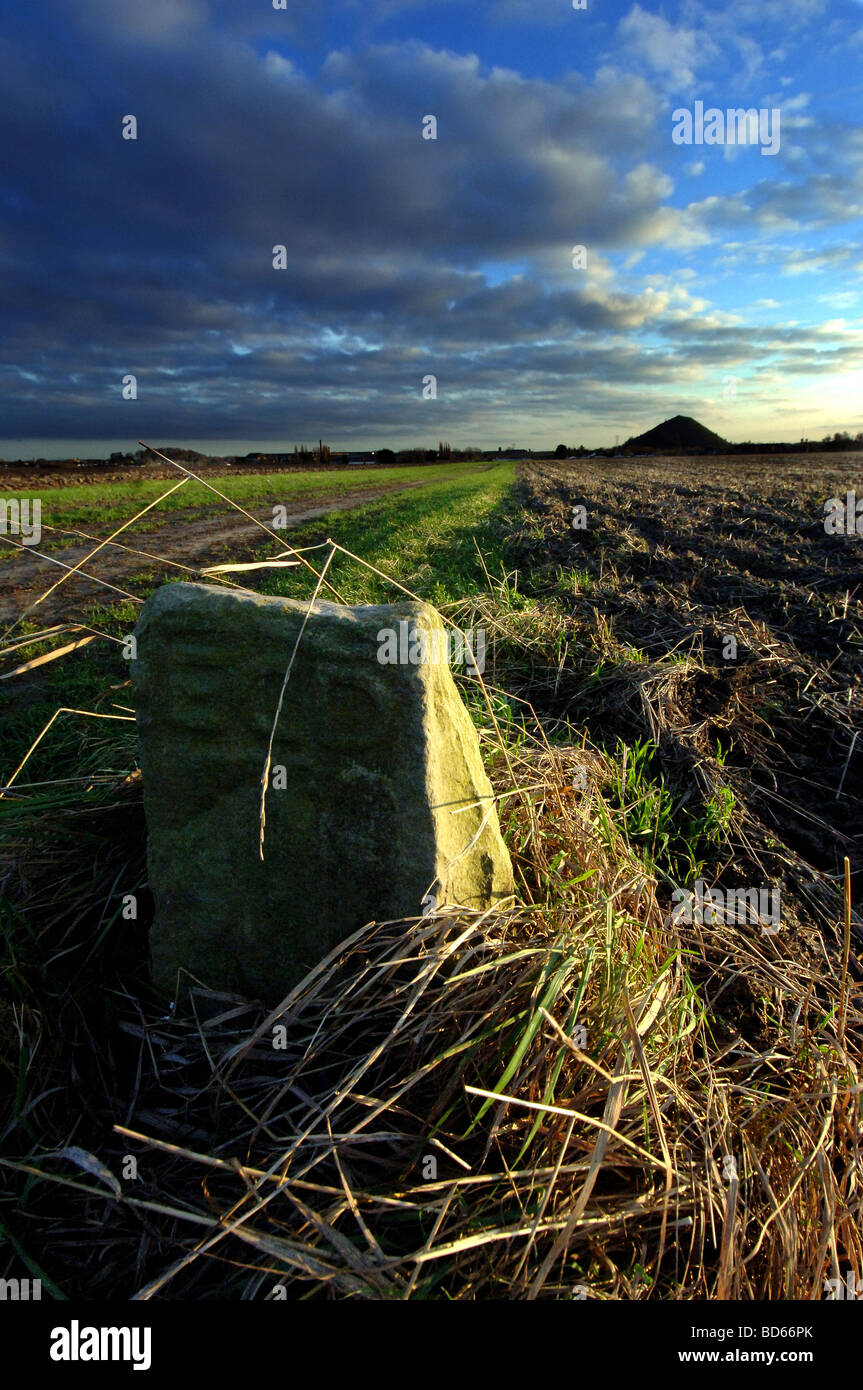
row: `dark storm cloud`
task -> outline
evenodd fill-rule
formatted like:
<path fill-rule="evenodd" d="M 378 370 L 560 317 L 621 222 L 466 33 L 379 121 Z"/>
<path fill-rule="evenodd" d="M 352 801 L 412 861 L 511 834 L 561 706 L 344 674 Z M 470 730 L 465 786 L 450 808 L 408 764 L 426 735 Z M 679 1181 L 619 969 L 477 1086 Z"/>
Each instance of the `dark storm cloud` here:
<path fill-rule="evenodd" d="M 644 77 L 603 68 L 591 84 L 575 73 L 551 84 L 416 43 L 336 50 L 312 77 L 287 56 L 286 38 L 307 35 L 320 6 L 292 0 L 290 14 L 199 0 L 79 0 L 73 10 L 50 1 L 53 43 L 21 21 L 0 46 L 6 148 L 0 184 L 3 436 L 299 438 L 432 431 L 469 419 L 468 435 L 502 409 L 513 415 L 547 401 L 562 408 L 585 383 L 634 388 L 686 375 L 701 363 L 738 363 L 744 342 L 739 329 L 703 319 L 687 293 L 613 288 L 601 254 L 665 243 L 699 244 L 708 223 L 796 215 L 803 194 L 775 183 L 680 210 L 668 205 L 672 182 L 653 162 L 661 101 Z M 443 384 L 433 417 L 419 392 L 429 371 Z M 568 261 L 574 243 L 591 248 L 590 270 L 576 273 Z M 137 375 L 139 400 L 123 402 L 120 383 L 127 372 Z M 421 119 L 430 113 L 439 120 L 438 141 L 421 140 Z M 828 210 L 838 196 L 829 173 L 816 173 Z M 486 283 L 488 263 L 515 268 L 502 284 Z M 132 113 L 138 120 L 138 140 L 121 139 L 121 119 Z M 641 331 L 661 340 L 641 349 L 624 336 Z M 377 18 L 411 6 L 379 0 Z M 275 245 L 286 247 L 286 270 L 272 268 Z"/>
<path fill-rule="evenodd" d="M 517 260 L 557 249 L 563 265 L 573 243 L 629 244 L 660 204 L 648 180 L 618 175 L 599 146 L 642 148 L 650 92 L 619 88 L 607 78 L 590 92 L 581 79 L 559 88 L 415 44 L 331 55 L 316 83 L 274 51 L 264 55 L 213 30 L 206 45 L 192 43 L 207 14 L 195 0 L 167 0 L 147 12 L 90 1 L 75 22 L 87 32 L 86 66 L 76 69 L 10 40 L 0 48 L 0 79 L 12 100 L 11 151 L 5 174 L 3 381 L 15 383 L 3 416 L 7 433 L 76 434 L 112 436 L 164 422 L 160 430 L 231 429 L 284 429 L 302 401 L 298 431 L 326 406 L 327 419 L 356 427 L 372 405 L 375 422 L 394 422 L 425 371 L 443 370 L 464 396 L 480 370 L 471 355 L 500 340 L 516 344 L 625 326 L 628 308 L 569 285 L 555 290 L 525 277 L 492 288 L 477 268 L 486 260 Z M 438 142 L 421 140 L 421 118 L 431 111 L 442 122 Z M 122 402 L 121 379 L 129 371 L 138 377 L 139 401 Z M 121 119 L 132 113 L 138 120 L 138 140 L 121 139 Z M 287 269 L 272 268 L 275 245 L 286 246 Z"/>

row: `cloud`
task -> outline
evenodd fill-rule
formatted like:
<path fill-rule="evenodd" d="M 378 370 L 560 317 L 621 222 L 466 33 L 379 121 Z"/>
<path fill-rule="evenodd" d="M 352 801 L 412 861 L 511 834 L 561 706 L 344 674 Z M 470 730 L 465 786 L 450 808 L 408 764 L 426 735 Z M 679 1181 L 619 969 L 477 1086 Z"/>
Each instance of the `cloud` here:
<path fill-rule="evenodd" d="M 703 35 L 697 35 L 694 29 L 674 26 L 660 16 L 643 9 L 636 3 L 618 24 L 617 36 L 629 58 L 644 63 L 654 72 L 660 75 L 674 88 L 688 89 L 694 86 L 697 62 L 708 63 L 718 54 L 717 46 Z"/>
<path fill-rule="evenodd" d="M 713 242 L 729 262 L 793 266 L 819 250 L 813 226 L 840 226 L 863 200 L 863 148 L 848 131 L 818 125 L 801 131 L 801 174 L 726 185 L 694 203 L 674 190 L 664 89 L 673 76 L 656 46 L 659 34 L 693 72 L 705 53 L 681 31 L 636 6 L 628 15 L 629 53 L 644 60 L 647 73 L 604 62 L 589 79 L 574 71 L 549 81 L 420 42 L 338 45 L 319 66 L 272 35 L 276 12 L 261 10 L 256 43 L 234 30 L 227 5 L 211 0 L 206 39 L 203 1 L 134 7 L 89 0 L 68 21 L 90 26 L 86 67 L 70 65 L 62 47 L 0 42 L 0 86 L 8 98 L 0 269 L 3 285 L 0 379 L 7 388 L 6 432 L 84 438 L 134 438 L 144 430 L 160 439 L 230 438 L 309 440 L 325 427 L 334 440 L 439 439 L 441 429 L 481 438 L 510 420 L 532 418 L 536 432 L 588 402 L 599 419 L 633 407 L 641 391 L 701 380 L 708 366 L 755 362 L 777 350 L 725 314 L 679 258 Z M 778 338 L 785 358 L 825 369 L 824 345 Z M 770 228 L 800 225 L 812 252 L 769 235 Z M 423 402 L 420 381 L 429 370 L 440 377 L 439 401 Z M 139 400 L 123 403 L 119 384 L 128 371 L 139 376 Z M 835 361 L 854 361 L 860 345 L 838 336 Z M 138 115 L 139 140 L 121 139 L 121 116 Z M 438 140 L 422 140 L 422 117 L 432 112 L 438 119 Z M 589 248 L 585 272 L 571 266 L 576 243 Z M 286 247 L 286 270 L 272 268 L 275 245 Z"/>
<path fill-rule="evenodd" d="M 797 276 L 808 273 L 820 273 L 825 270 L 844 265 L 854 253 L 853 249 L 845 246 L 837 246 L 817 249 L 798 248 L 785 260 L 781 267 L 781 274 L 788 276 Z"/>

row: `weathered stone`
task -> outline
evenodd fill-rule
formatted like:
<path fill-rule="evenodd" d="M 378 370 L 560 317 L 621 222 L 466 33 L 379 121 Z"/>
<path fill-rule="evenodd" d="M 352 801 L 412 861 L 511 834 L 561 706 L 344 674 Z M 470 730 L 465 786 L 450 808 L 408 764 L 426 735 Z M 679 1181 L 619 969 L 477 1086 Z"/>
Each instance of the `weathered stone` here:
<path fill-rule="evenodd" d="M 429 892 L 438 901 L 483 909 L 512 892 L 512 870 L 481 761 L 476 734 L 446 662 L 381 664 L 379 634 L 404 622 L 430 633 L 443 628 L 435 610 L 414 602 L 355 608 L 317 601 L 297 649 L 273 746 L 262 861 L 259 848 L 261 779 L 282 681 L 309 605 L 198 584 L 166 584 L 147 601 L 137 628 L 137 657 L 132 664 L 147 823 L 149 875 L 157 909 L 151 939 L 155 981 L 173 992 L 180 966 L 214 988 L 237 991 L 275 1002 L 332 948 L 366 922 L 419 915 Z"/>

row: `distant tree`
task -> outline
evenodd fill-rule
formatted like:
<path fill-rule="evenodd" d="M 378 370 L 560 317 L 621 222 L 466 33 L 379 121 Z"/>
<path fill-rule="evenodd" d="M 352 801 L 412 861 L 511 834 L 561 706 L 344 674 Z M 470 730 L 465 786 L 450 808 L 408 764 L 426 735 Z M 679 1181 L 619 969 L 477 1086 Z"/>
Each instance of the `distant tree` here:
<path fill-rule="evenodd" d="M 376 457 L 377 461 L 388 465 L 396 463 L 396 453 L 392 450 L 388 448 L 377 450 Z"/>
<path fill-rule="evenodd" d="M 567 456 L 569 451 L 568 452 L 567 446 L 561 443 L 556 448 L 554 452 L 557 458 L 563 458 Z"/>
<path fill-rule="evenodd" d="M 439 441 L 438 452 L 438 457 L 441 459 L 450 459 L 452 456 L 452 449 L 450 443 L 443 441 Z"/>

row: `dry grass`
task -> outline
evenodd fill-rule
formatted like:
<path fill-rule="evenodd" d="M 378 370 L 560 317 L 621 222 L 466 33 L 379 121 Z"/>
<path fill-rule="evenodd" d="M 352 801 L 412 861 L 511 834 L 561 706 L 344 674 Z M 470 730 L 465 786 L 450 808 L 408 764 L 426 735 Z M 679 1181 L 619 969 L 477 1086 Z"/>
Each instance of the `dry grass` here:
<path fill-rule="evenodd" d="M 504 798 L 502 815 L 530 905 L 503 913 L 444 912 L 433 918 L 370 925 L 322 964 L 267 1018 L 244 1001 L 198 991 L 190 1016 L 161 1018 L 122 1008 L 118 1027 L 135 1048 L 120 1070 L 135 1082 L 121 1119 L 99 1149 L 97 1158 L 118 1180 L 117 1195 L 85 1173 L 64 1189 L 59 1233 L 54 1184 L 38 1183 L 30 1214 L 51 1227 L 55 1274 L 63 1258 L 63 1226 L 104 1246 L 99 1262 L 136 1297 L 211 1297 L 227 1283 L 234 1297 L 493 1298 L 820 1298 L 826 1278 L 861 1272 L 859 1086 L 863 1012 L 828 954 L 789 960 L 775 939 L 735 925 L 690 928 L 685 939 L 657 904 L 656 884 L 630 847 L 599 787 L 610 771 L 600 754 L 528 745 L 510 756 L 526 795 Z M 58 1176 L 56 1160 L 36 1151 L 16 1171 Z M 589 767 L 587 792 L 572 792 L 574 765 Z M 124 1159 L 138 1158 L 139 1180 L 122 1182 Z"/>

